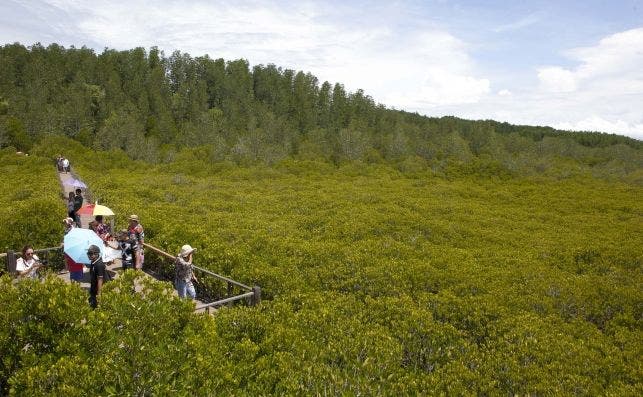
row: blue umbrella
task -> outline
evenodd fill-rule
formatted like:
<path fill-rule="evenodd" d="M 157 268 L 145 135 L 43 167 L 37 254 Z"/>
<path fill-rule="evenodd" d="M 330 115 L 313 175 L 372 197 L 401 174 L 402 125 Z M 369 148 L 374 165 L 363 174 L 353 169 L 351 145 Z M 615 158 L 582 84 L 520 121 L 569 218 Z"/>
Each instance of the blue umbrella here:
<path fill-rule="evenodd" d="M 87 255 L 87 250 L 91 244 L 98 247 L 101 252 L 101 257 L 104 249 L 104 243 L 93 230 L 78 228 L 74 228 L 66 234 L 64 238 L 64 252 L 76 262 L 79 263 L 90 264 L 91 262 Z"/>
<path fill-rule="evenodd" d="M 72 178 L 63 182 L 64 185 L 70 186 L 78 188 L 85 188 L 88 186 L 78 179 Z"/>

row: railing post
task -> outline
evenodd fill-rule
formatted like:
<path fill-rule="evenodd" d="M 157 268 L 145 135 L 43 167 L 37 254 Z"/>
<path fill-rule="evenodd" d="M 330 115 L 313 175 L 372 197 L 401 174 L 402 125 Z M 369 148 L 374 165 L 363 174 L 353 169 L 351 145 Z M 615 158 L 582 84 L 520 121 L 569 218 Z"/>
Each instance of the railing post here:
<path fill-rule="evenodd" d="M 14 251 L 10 250 L 6 252 L 6 267 L 9 274 L 14 275 L 16 271 L 16 264 L 17 260 Z"/>
<path fill-rule="evenodd" d="M 252 297 L 252 305 L 255 306 L 260 304 L 261 302 L 261 288 L 258 286 L 254 286 L 252 289 L 253 294 L 255 294 Z"/>
<path fill-rule="evenodd" d="M 231 282 L 227 282 L 227 297 L 231 297 L 233 292 L 233 285 Z M 228 305 L 228 307 L 232 307 L 233 306 L 233 302 L 229 302 Z"/>

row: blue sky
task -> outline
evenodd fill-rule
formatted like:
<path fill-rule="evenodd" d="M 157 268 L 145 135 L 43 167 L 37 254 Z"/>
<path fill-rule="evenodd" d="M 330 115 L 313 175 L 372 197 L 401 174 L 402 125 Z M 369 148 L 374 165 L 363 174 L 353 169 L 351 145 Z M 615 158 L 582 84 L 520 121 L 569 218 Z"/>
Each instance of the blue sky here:
<path fill-rule="evenodd" d="M 213 58 L 248 59 L 251 64 L 271 64 L 311 72 L 322 81 L 341 82 L 351 91 L 361 88 L 381 104 L 433 116 L 453 115 L 471 119 L 492 119 L 519 124 L 544 125 L 573 130 L 593 130 L 623 134 L 643 140 L 643 1 L 452 1 L 444 0 L 422 1 L 239 1 L 49 0 L 1 0 L 0 5 L 0 43 L 47 44 L 55 42 L 65 46 L 87 46 L 100 52 L 106 47 L 117 49 L 157 46 L 168 54 L 177 49 L 195 56 L 206 54 Z"/>

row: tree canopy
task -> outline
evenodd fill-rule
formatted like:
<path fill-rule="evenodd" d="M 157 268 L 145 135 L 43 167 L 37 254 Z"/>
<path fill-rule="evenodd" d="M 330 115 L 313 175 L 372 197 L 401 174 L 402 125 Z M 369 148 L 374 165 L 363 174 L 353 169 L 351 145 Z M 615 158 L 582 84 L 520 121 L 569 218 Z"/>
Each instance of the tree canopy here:
<path fill-rule="evenodd" d="M 386 108 L 361 90 L 348 93 L 341 83 L 321 82 L 309 73 L 282 68 L 272 64 L 250 66 L 247 60 L 212 59 L 207 56 L 195 57 L 177 51 L 168 56 L 156 48 L 121 51 L 106 49 L 98 55 L 91 49 L 36 44 L 29 47 L 17 43 L 0 46 L 0 146 L 11 146 L 26 151 L 45 134 L 65 135 L 97 149 L 122 149 L 132 158 L 155 162 L 166 161 L 184 147 L 209 146 L 219 160 L 228 160 L 243 164 L 262 163 L 271 164 L 287 158 L 313 159 L 333 162 L 356 161 L 400 163 L 420 160 L 441 171 L 451 161 L 469 163 L 475 159 L 492 160 L 509 172 L 531 173 L 557 158 L 569 158 L 595 169 L 596 174 L 626 174 L 643 164 L 640 141 L 618 135 L 593 132 L 565 132 L 546 127 L 518 126 L 489 120 L 472 121 L 449 117 L 435 118 Z"/>

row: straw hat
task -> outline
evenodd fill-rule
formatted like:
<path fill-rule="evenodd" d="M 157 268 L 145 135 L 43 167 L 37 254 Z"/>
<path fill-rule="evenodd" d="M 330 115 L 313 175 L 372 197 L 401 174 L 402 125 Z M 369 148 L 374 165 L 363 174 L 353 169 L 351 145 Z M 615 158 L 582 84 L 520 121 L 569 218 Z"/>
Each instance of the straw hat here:
<path fill-rule="evenodd" d="M 139 222 L 139 218 L 138 215 L 133 214 L 131 215 L 130 215 L 129 219 L 130 221 L 134 221 Z"/>

